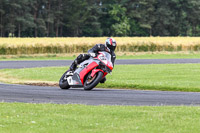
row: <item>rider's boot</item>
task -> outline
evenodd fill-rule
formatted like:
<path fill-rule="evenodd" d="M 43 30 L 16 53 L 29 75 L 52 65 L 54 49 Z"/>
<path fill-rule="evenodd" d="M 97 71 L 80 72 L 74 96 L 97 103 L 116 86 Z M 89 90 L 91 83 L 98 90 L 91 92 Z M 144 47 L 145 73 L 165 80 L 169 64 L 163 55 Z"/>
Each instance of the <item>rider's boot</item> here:
<path fill-rule="evenodd" d="M 75 61 L 71 64 L 70 68 L 71 69 L 69 70 L 74 72 L 77 66 L 77 63 Z"/>
<path fill-rule="evenodd" d="M 77 66 L 77 60 L 73 61 L 73 62 L 70 67 L 69 69 L 69 73 L 68 71 L 67 75 L 73 75 L 73 72 L 76 70 Z"/>

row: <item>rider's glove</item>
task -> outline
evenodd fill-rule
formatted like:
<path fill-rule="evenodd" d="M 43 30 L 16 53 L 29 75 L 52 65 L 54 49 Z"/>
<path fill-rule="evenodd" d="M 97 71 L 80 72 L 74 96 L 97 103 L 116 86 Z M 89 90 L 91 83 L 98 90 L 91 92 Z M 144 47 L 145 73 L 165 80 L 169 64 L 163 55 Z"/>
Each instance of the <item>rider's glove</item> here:
<path fill-rule="evenodd" d="M 88 54 L 92 57 L 96 57 L 96 53 L 90 53 Z"/>

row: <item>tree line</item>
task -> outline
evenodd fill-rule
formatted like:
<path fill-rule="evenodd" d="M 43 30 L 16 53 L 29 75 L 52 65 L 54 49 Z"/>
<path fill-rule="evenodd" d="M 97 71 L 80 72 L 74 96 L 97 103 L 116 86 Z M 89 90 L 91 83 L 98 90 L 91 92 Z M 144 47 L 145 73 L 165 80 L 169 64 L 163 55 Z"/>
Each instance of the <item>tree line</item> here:
<path fill-rule="evenodd" d="M 10 36 L 21 37 L 76 37 L 89 36 L 93 37 L 106 36 L 200 36 L 200 0 L 108 0 L 37 0 L 0 0 L 0 37 L 6 37 Z"/>

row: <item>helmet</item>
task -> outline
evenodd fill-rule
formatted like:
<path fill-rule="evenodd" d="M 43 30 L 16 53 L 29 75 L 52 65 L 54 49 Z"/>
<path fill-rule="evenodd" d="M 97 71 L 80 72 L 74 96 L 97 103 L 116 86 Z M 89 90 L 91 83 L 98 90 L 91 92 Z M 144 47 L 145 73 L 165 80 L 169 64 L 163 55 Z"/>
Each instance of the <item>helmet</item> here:
<path fill-rule="evenodd" d="M 114 39 L 110 37 L 108 38 L 107 38 L 105 43 L 106 47 L 107 47 L 112 51 L 114 51 L 116 47 L 116 43 L 115 39 Z"/>

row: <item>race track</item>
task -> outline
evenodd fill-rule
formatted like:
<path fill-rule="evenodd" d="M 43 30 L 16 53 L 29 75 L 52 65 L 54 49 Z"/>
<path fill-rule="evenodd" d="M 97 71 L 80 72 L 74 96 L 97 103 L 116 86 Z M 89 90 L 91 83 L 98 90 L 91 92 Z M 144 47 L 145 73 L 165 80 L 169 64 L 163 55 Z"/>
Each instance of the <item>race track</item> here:
<path fill-rule="evenodd" d="M 18 85 L 0 84 L 0 100 L 6 102 L 14 102 L 37 103 L 48 103 L 71 104 L 75 104 L 98 105 L 147 105 L 151 106 L 168 105 L 189 105 L 193 106 L 196 105 L 200 105 L 200 93 L 182 92 L 177 92 L 155 91 L 151 91 L 131 90 L 103 89 L 99 89 L 95 88 L 94 90 L 90 91 L 85 91 L 82 89 L 76 89 L 62 90 L 57 87 L 46 87 L 36 86 Z"/>
<path fill-rule="evenodd" d="M 160 105 L 189 105 L 193 106 L 200 105 L 200 93 L 186 92 L 178 92 L 156 91 L 148 91 L 134 90 L 112 89 L 99 89 L 95 88 L 94 90 L 90 91 L 85 91 L 80 88 L 76 89 L 62 90 L 57 87 L 44 87 L 38 86 L 16 85 L 12 85 L 8 84 L 0 83 L 0 101 L 9 102 L 17 102 L 40 103 L 51 103 L 68 104 L 70 103 L 75 104 L 98 105 L 141 105 L 159 106 Z M 7 68 L 14 68 L 35 67 L 58 66 L 63 66 L 70 65 L 71 61 L 0 61 L 0 69 Z M 148 60 L 117 60 L 115 64 L 164 64 L 185 63 L 200 63 L 200 59 L 158 59 Z"/>
<path fill-rule="evenodd" d="M 72 60 L 48 60 L 44 61 L 0 61 L 0 69 L 9 68 L 24 68 L 41 67 L 58 66 L 69 66 L 72 62 Z M 116 60 L 115 64 L 117 65 L 122 64 L 138 64 L 136 65 L 143 64 L 175 64 L 180 63 L 178 64 L 191 63 L 200 63 L 200 59 L 128 59 L 124 60 Z"/>

